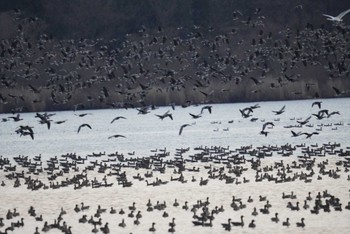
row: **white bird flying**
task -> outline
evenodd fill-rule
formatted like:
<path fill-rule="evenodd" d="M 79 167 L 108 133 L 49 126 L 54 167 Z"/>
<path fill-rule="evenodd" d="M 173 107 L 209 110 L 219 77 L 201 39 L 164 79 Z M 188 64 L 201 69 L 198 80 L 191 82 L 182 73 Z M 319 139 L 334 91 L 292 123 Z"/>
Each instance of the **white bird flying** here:
<path fill-rule="evenodd" d="M 332 16 L 325 14 L 322 15 L 328 17 L 327 20 L 339 22 L 341 22 L 343 17 L 348 13 L 350 12 L 350 9 L 347 10 L 342 12 L 337 16 Z"/>

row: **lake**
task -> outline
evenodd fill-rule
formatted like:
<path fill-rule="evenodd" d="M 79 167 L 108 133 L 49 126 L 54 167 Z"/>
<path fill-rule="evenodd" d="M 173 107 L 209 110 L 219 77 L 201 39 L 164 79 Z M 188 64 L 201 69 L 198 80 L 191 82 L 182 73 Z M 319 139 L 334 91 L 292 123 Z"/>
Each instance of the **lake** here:
<path fill-rule="evenodd" d="M 104 232 L 100 229 L 108 222 L 110 233 L 148 233 L 154 221 L 156 233 L 227 233 L 223 226 L 229 218 L 233 222 L 240 222 L 240 216 L 244 217 L 244 227 L 231 225 L 231 232 L 248 233 L 350 233 L 350 210 L 345 208 L 350 201 L 348 157 L 340 156 L 339 152 L 349 150 L 350 98 L 336 99 L 308 100 L 273 102 L 218 104 L 212 105 L 211 115 L 206 108 L 198 119 L 193 119 L 189 113 L 199 115 L 204 105 L 186 107 L 160 107 L 147 114 L 139 114 L 136 109 L 119 109 L 54 112 L 50 128 L 39 123 L 35 113 L 20 113 L 21 121 L 15 122 L 11 119 L 0 123 L 0 150 L 1 160 L 0 181 L 5 183 L 0 188 L 0 218 L 4 218 L 1 232 L 23 218 L 24 226 L 15 228 L 13 233 L 35 233 L 36 226 L 41 234 L 46 221 L 49 225 L 61 218 L 59 229 L 52 225 L 48 233 L 69 233 L 68 226 L 72 233 Z M 180 149 L 186 149 L 182 155 L 184 160 L 204 152 L 220 157 L 245 158 L 243 163 L 206 162 L 187 162 L 182 175 L 185 181 L 175 180 L 181 175 L 176 167 L 168 165 L 164 173 L 157 171 L 155 164 L 148 168 L 114 166 L 119 162 L 107 155 L 117 152 L 128 158 L 137 158 L 153 156 L 163 151 L 169 153 L 162 160 L 178 160 Z M 264 146 L 279 148 L 269 157 L 260 158 L 258 169 L 252 167 L 257 158 L 238 150 L 245 146 L 252 149 L 260 149 Z M 69 182 L 78 175 L 91 180 L 112 185 L 98 188 L 87 187 L 79 188 Z M 214 211 L 222 206 L 225 211 L 212 215 L 212 226 L 197 226 L 193 224 L 195 217 L 207 216 L 204 210 Z M 73 153 L 87 159 L 85 163 L 77 165 L 76 169 L 63 173 L 63 164 L 72 161 L 63 155 Z M 325 155 L 301 159 L 305 149 L 317 149 L 323 147 Z M 33 127 L 34 140 L 29 136 L 20 136 L 15 131 L 20 125 Z M 17 163 L 19 156 L 28 156 L 25 162 L 45 170 L 37 173 L 30 172 L 30 168 Z M 275 182 L 283 169 L 292 167 L 288 174 L 295 179 L 282 183 Z M 321 209 L 317 215 L 311 212 L 317 199 L 324 205 L 331 203 L 329 213 Z M 30 190 L 28 184 L 30 180 L 43 182 L 47 189 Z M 250 117 L 244 119 L 239 111 L 257 104 L 261 107 L 253 110 Z M 330 112 L 340 112 L 320 120 L 313 115 L 326 108 Z M 52 174 L 44 168 L 55 159 L 60 166 Z M 279 153 L 285 144 L 295 147 L 289 157 Z M 132 187 L 122 187 L 118 179 L 124 172 Z M 87 210 L 76 212 L 73 207 L 82 203 L 91 207 Z M 304 134 L 293 138 L 291 131 L 309 133 L 318 132 L 309 138 Z M 78 221 L 84 216 L 97 222 L 96 226 Z M 173 121 L 169 118 L 160 119 L 155 115 L 162 115 L 168 111 L 172 113 Z M 7 214 L 15 209 L 19 216 L 8 219 Z M 307 124 L 301 127 L 297 121 L 302 121 L 312 116 Z M 289 202 L 295 207 L 299 201 L 299 211 L 287 207 Z M 35 207 L 35 216 L 28 214 L 29 206 Z M 322 101 L 321 109 L 311 104 L 315 101 Z M 285 112 L 276 116 L 273 111 L 279 111 L 285 105 Z M 290 195 L 292 191 L 296 198 L 283 198 L 283 193 Z M 261 211 L 267 204 L 271 205 L 267 214 Z M 305 227 L 298 227 L 301 218 L 305 218 Z M 288 217 L 290 221 L 290 227 L 281 225 Z M 264 124 L 270 122 L 264 130 L 268 135 L 260 134 Z M 158 181 L 165 182 L 154 187 L 148 184 Z M 183 124 L 189 124 L 180 135 L 179 130 Z M 141 216 L 137 225 L 135 215 L 140 211 Z M 83 126 L 78 133 L 80 124 L 89 124 L 92 129 Z M 17 167 L 12 170 L 4 158 Z M 10 114 L 1 114 L 1 119 L 14 116 Z M 270 219 L 275 217 L 278 212 L 279 222 L 274 222 Z M 252 220 L 257 224 L 255 228 L 248 227 Z M 126 137 L 108 138 L 118 133 Z M 259 211 L 257 216 L 251 215 L 255 207 Z M 118 115 L 126 118 L 111 122 Z M 208 180 L 208 184 L 202 186 L 201 179 Z M 98 212 L 99 204 L 107 212 Z M 116 210 L 117 214 L 110 214 L 111 206 Z M 135 202 L 136 211 L 128 209 Z M 174 230 L 170 230 L 173 217 L 175 225 Z M 192 212 L 191 207 L 198 205 L 196 212 Z M 21 186 L 16 186 L 16 175 Z M 154 177 L 145 177 L 151 171 Z M 257 175 L 261 175 L 262 181 L 257 181 Z M 234 179 L 232 183 L 227 183 L 230 177 Z M 124 220 L 126 227 L 119 227 Z M 54 123 L 66 120 L 62 125 Z M 180 206 L 174 206 L 175 198 Z M 118 213 L 122 209 L 126 212 L 122 215 Z M 36 220 L 42 214 L 43 221 Z M 67 214 L 60 215 L 62 208 Z M 207 198 L 210 204 L 203 205 Z M 310 163 L 310 167 L 306 166 L 305 162 Z M 189 208 L 184 210 L 186 203 Z M 259 199 L 266 196 L 264 201 Z M 142 179 L 135 179 L 141 175 Z"/>

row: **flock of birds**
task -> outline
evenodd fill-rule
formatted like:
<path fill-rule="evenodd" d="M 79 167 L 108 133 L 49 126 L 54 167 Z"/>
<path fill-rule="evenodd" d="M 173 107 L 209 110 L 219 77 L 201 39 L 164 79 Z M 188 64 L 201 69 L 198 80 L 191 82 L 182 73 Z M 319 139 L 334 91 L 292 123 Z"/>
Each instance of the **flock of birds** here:
<path fill-rule="evenodd" d="M 118 152 L 107 154 L 103 152 L 80 156 L 72 153 L 54 157 L 44 160 L 40 155 L 32 157 L 22 155 L 12 158 L 0 156 L 0 172 L 7 180 L 1 182 L 1 187 L 16 189 L 23 187 L 29 191 L 54 190 L 71 187 L 75 190 L 103 189 L 107 187 L 117 187 L 121 188 L 150 186 L 155 188 L 161 186 L 165 189 L 169 184 L 184 185 L 191 182 L 195 188 L 206 186 L 210 189 L 210 184 L 219 183 L 226 186 L 233 186 L 232 200 L 220 204 L 212 202 L 210 196 L 205 199 L 189 201 L 170 196 L 173 201 L 155 202 L 152 197 L 145 199 L 149 201 L 144 204 L 133 203 L 128 206 L 114 207 L 104 207 L 97 204 L 95 209 L 84 203 L 84 199 L 69 210 L 61 209 L 54 220 L 46 219 L 41 208 L 32 204 L 28 211 L 28 215 L 19 212 L 19 208 L 8 209 L 7 214 L 0 218 L 0 227 L 7 233 L 16 229 L 25 228 L 25 223 L 35 219 L 36 230 L 33 234 L 44 233 L 55 229 L 67 234 L 80 229 L 78 225 L 88 225 L 93 233 L 113 233 L 119 228 L 118 232 L 130 225 L 137 226 L 144 222 L 149 225 L 148 232 L 174 233 L 181 228 L 181 222 L 175 223 L 176 218 L 172 213 L 181 213 L 189 217 L 187 221 L 193 225 L 205 228 L 220 225 L 225 231 L 234 231 L 237 227 L 259 229 L 258 221 L 271 222 L 281 226 L 308 227 L 304 216 L 299 220 L 292 219 L 294 213 L 317 215 L 321 213 L 340 212 L 350 212 L 350 202 L 325 190 L 311 191 L 303 198 L 300 192 L 283 192 L 280 196 L 286 208 L 276 208 L 267 195 L 263 193 L 252 194 L 246 197 L 234 192 L 242 184 L 254 183 L 264 185 L 286 183 L 290 185 L 301 182 L 307 184 L 313 181 L 332 180 L 350 180 L 350 148 L 342 148 L 337 142 L 319 145 L 271 145 L 260 147 L 244 146 L 234 149 L 227 147 L 195 147 L 192 152 L 189 148 L 179 148 L 173 156 L 165 149 L 151 150 L 151 155 L 144 157 L 127 157 Z M 157 224 L 170 220 L 168 230 L 157 229 Z M 263 163 L 264 158 L 276 157 L 278 154 L 282 160 L 272 160 L 269 164 Z M 161 214 L 162 219 L 152 221 L 153 212 Z M 230 217 L 227 222 L 223 222 L 221 216 L 228 212 Z M 78 220 L 71 219 L 72 212 L 81 215 Z M 110 218 L 118 220 L 118 225 L 111 226 Z M 327 155 L 336 155 L 335 160 L 328 160 Z M 142 216 L 149 217 L 148 221 L 143 221 Z M 251 220 L 246 223 L 247 217 Z"/>
<path fill-rule="evenodd" d="M 160 27 L 155 31 L 142 27 L 137 34 L 128 35 L 120 47 L 115 47 L 115 39 L 107 43 L 103 39 L 57 40 L 43 33 L 36 40 L 30 37 L 28 29 L 39 22 L 37 18 L 24 18 L 20 11 L 15 11 L 18 33 L 14 39 L 1 39 L 0 48 L 0 96 L 1 110 L 14 112 L 11 116 L 2 118 L 1 124 L 11 121 L 19 124 L 14 132 L 20 136 L 35 140 L 35 127 L 21 124 L 22 119 L 21 111 L 72 109 L 76 110 L 95 107 L 136 108 L 139 115 L 145 115 L 156 109 L 155 103 L 172 106 L 172 112 L 179 103 L 184 108 L 200 102 L 205 103 L 198 113 L 188 113 L 193 121 L 216 111 L 209 103 L 222 98 L 230 100 L 233 92 L 244 89 L 248 96 L 265 94 L 267 89 L 278 92 L 289 86 L 293 96 L 319 97 L 323 95 L 318 88 L 319 84 L 302 76 L 304 70 L 322 69 L 327 73 L 334 96 L 345 96 L 350 92 L 345 87 L 341 90 L 335 83 L 346 79 L 350 73 L 349 27 L 340 23 L 350 9 L 336 16 L 325 15 L 329 20 L 337 23 L 333 29 L 315 28 L 310 24 L 295 33 L 288 29 L 280 32 L 276 36 L 271 32 L 264 32 L 264 17 L 259 9 L 253 16 L 246 17 L 238 11 L 233 12 L 233 28 L 225 34 L 215 34 L 215 29 L 195 27 L 193 32 L 183 37 L 178 37 Z M 292 183 L 297 181 L 305 183 L 326 179 L 350 180 L 350 147 L 341 148 L 339 143 L 319 145 L 272 145 L 260 147 L 244 146 L 233 150 L 223 147 L 197 147 L 192 154 L 189 148 L 176 149 L 176 154 L 171 156 L 165 149 L 152 150 L 153 155 L 140 157 L 131 152 L 126 156 L 120 153 L 94 153 L 84 156 L 73 153 L 52 157 L 45 161 L 40 155 L 32 157 L 22 155 L 12 158 L 0 156 L 0 167 L 1 189 L 16 189 L 23 186 L 29 191 L 53 190 L 68 187 L 78 190 L 85 189 L 102 189 L 106 187 L 167 186 L 171 183 L 191 183 L 195 186 L 209 186 L 212 181 L 235 186 L 247 183 Z M 270 210 L 273 206 L 264 194 L 245 198 L 234 195 L 230 204 L 213 204 L 208 196 L 206 200 L 183 201 L 182 206 L 175 197 L 171 209 L 168 201 L 153 203 L 150 197 L 146 206 L 134 203 L 130 207 L 102 208 L 99 204 L 96 211 L 82 203 L 67 211 L 62 208 L 54 221 L 48 220 L 37 212 L 40 208 L 30 207 L 27 214 L 20 213 L 16 208 L 7 211 L 5 220 L 0 213 L 0 233 L 7 233 L 18 228 L 25 228 L 25 221 L 33 219 L 38 222 L 34 234 L 56 229 L 68 234 L 80 225 L 91 225 L 92 232 L 112 233 L 110 223 L 101 219 L 111 215 L 121 216 L 120 229 L 130 225 L 140 225 L 144 214 L 159 210 L 168 224 L 168 230 L 157 230 L 158 219 L 149 224 L 149 232 L 176 232 L 179 226 L 171 212 L 176 209 L 191 217 L 190 221 L 194 226 L 211 227 L 218 224 L 224 231 L 230 231 L 237 227 L 259 228 L 257 219 L 266 216 L 272 222 L 286 226 L 307 227 L 306 219 L 292 220 L 292 215 L 281 220 L 277 211 L 270 217 Z M 294 192 L 282 194 L 281 199 L 288 201 L 285 208 L 291 211 L 304 211 L 314 215 L 324 212 L 341 212 L 345 209 L 350 211 L 350 201 L 344 201 L 327 190 L 310 192 L 304 199 L 299 200 Z M 311 132 L 294 130 L 306 127 L 314 128 L 310 121 L 328 119 L 341 113 L 337 110 L 324 109 L 321 101 L 316 101 L 312 103 L 312 110 L 318 109 L 305 119 L 294 119 L 296 124 L 282 127 L 291 129 L 291 137 L 303 136 L 307 139 L 320 134 L 322 127 Z M 271 112 L 271 121 L 260 120 L 262 124 L 259 134 L 267 137 L 288 107 L 284 106 Z M 68 120 L 54 120 L 55 113 L 37 112 L 34 117 L 49 130 L 55 125 L 64 125 Z M 261 105 L 257 104 L 239 109 L 242 119 L 248 119 L 253 123 L 260 119 L 255 116 Z M 261 161 L 276 154 L 285 157 L 301 154 L 291 164 L 276 160 L 272 165 L 263 166 Z M 94 128 L 93 124 L 84 122 L 76 126 L 77 135 Z M 69 211 L 82 215 L 77 224 L 70 226 L 73 220 L 64 219 Z M 154 114 L 161 121 L 172 121 L 175 117 L 169 110 L 162 114 Z M 246 30 L 253 31 L 251 40 L 244 40 L 238 35 Z M 179 127 L 178 135 L 184 135 L 187 128 L 196 125 L 185 123 Z M 110 125 L 125 120 L 125 116 L 116 116 L 107 121 Z M 230 218 L 223 223 L 219 217 L 226 211 L 238 218 Z M 333 164 L 322 157 L 334 154 L 340 158 Z M 251 216 L 235 214 L 246 209 L 252 209 Z M 127 138 L 127 135 L 113 134 L 108 139 Z M 77 117 L 84 119 L 89 113 L 74 112 Z M 302 84 L 302 89 L 292 91 L 295 84 Z M 333 125 L 341 126 L 345 124 L 340 122 Z M 185 95 L 185 101 L 178 101 Z"/>
<path fill-rule="evenodd" d="M 291 121 L 295 121 L 296 125 L 287 125 L 282 127 L 287 128 L 291 128 L 291 137 L 298 137 L 305 135 L 306 139 L 310 138 L 314 135 L 318 135 L 322 130 L 322 126 L 334 126 L 331 130 L 338 130 L 338 127 L 344 126 L 344 122 L 329 123 L 325 124 L 321 120 L 325 120 L 329 121 L 335 115 L 341 115 L 339 111 L 322 108 L 322 101 L 314 101 L 311 105 L 312 110 L 317 110 L 310 113 L 308 117 L 304 119 L 300 118 L 290 118 Z M 253 124 L 259 120 L 263 124 L 259 134 L 263 135 L 267 137 L 270 132 L 269 130 L 276 126 L 280 120 L 280 118 L 273 118 L 283 116 L 286 110 L 286 105 L 282 106 L 279 110 L 272 110 L 272 114 L 268 121 L 264 118 L 259 118 L 255 116 L 256 110 L 262 107 L 258 104 L 239 109 L 242 119 L 248 119 Z M 14 122 L 20 124 L 15 131 L 20 137 L 27 136 L 34 140 L 34 127 L 29 125 L 21 125 L 20 123 L 24 120 L 18 112 L 12 116 L 3 117 L 0 123 L 5 123 L 12 120 Z M 36 113 L 34 117 L 38 119 L 38 123 L 45 126 L 50 130 L 52 124 L 59 125 L 63 125 L 69 120 L 52 120 L 57 113 Z M 213 105 L 201 105 L 199 114 L 188 113 L 192 120 L 196 120 L 203 117 L 207 114 L 212 114 L 213 110 Z M 171 121 L 174 120 L 173 114 L 169 110 L 162 114 L 153 114 L 162 121 L 167 118 Z M 81 133 L 82 129 L 93 130 L 93 124 L 84 122 L 77 126 L 77 134 Z M 156 109 L 156 107 L 137 108 L 138 114 L 145 115 Z M 110 121 L 111 126 L 117 121 L 125 121 L 124 124 L 130 124 L 125 116 L 118 115 Z M 186 123 L 181 125 L 178 132 L 179 136 L 183 134 L 185 128 L 195 126 L 196 122 L 191 123 Z M 115 134 L 108 137 L 108 139 L 119 138 L 126 138 L 127 136 L 120 134 Z M 92 113 L 79 113 L 81 114 L 74 113 L 75 116 L 84 119 L 85 116 L 92 115 Z M 315 131 L 296 131 L 295 129 L 305 128 L 313 129 Z M 319 129 L 309 122 L 314 119 L 318 123 Z M 173 105 L 171 110 L 176 111 L 176 107 Z M 227 122 L 233 124 L 233 120 Z M 229 131 L 229 128 L 226 128 L 225 131 Z M 188 106 L 183 106 L 184 108 Z"/>
<path fill-rule="evenodd" d="M 15 21 L 18 25 L 17 36 L 7 39 L 2 39 L 0 45 L 1 70 L 0 95 L 1 111 L 9 112 L 96 108 L 119 108 L 142 107 L 150 105 L 168 105 L 172 103 L 190 105 L 194 103 L 225 102 L 244 100 L 257 100 L 262 97 L 282 93 L 286 99 L 338 96 L 347 96 L 349 91 L 346 87 L 349 70 L 350 49 L 348 45 L 349 35 L 349 27 L 341 23 L 342 19 L 349 11 L 344 12 L 337 16 L 326 16 L 337 24 L 329 29 L 315 28 L 310 24 L 294 32 L 288 28 L 277 33 L 267 31 L 261 9 L 248 17 L 237 11 L 233 12 L 232 28 L 225 33 L 221 33 L 213 28 L 194 27 L 192 33 L 184 36 L 180 27 L 176 33 L 160 27 L 156 31 L 142 27 L 139 32 L 128 35 L 122 45 L 116 45 L 116 40 L 106 41 L 102 39 L 58 40 L 44 33 L 37 37 L 32 37 L 32 28 L 40 24 L 40 19 L 33 17 L 26 18 L 18 9 L 14 14 Z M 322 71 L 325 77 L 309 77 L 306 72 Z M 325 82 L 329 88 L 322 89 Z M 249 38 L 242 37 L 249 34 Z"/>

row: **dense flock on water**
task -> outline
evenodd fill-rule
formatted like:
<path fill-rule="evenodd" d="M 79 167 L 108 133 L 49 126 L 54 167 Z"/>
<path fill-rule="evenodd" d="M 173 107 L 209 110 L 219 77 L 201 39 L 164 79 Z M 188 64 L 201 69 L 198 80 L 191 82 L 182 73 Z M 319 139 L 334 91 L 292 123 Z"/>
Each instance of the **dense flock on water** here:
<path fill-rule="evenodd" d="M 80 202 L 69 209 L 61 207 L 56 216 L 45 219 L 45 212 L 38 213 L 39 208 L 29 202 L 29 207 L 16 207 L 9 209 L 3 214 L 2 225 L 5 232 L 25 228 L 25 222 L 35 222 L 36 233 L 59 230 L 65 233 L 76 233 L 83 227 L 93 232 L 112 233 L 130 229 L 136 231 L 138 226 L 148 225 L 147 230 L 151 232 L 183 232 L 182 225 L 192 224 L 195 228 L 220 228 L 221 232 L 244 228 L 264 231 L 262 222 L 276 223 L 276 227 L 285 228 L 308 228 L 309 215 L 326 214 L 332 212 L 350 212 L 350 201 L 346 195 L 339 196 L 339 191 L 331 192 L 326 187 L 309 189 L 309 193 L 285 190 L 278 195 L 279 203 L 274 206 L 276 195 L 262 192 L 246 194 L 242 194 L 236 189 L 253 184 L 259 186 L 294 184 L 308 184 L 333 181 L 341 184 L 350 182 L 350 148 L 335 142 L 311 144 L 307 142 L 293 145 L 288 143 L 282 145 L 272 144 L 260 146 L 245 145 L 236 148 L 217 146 L 202 146 L 171 149 L 163 148 L 151 149 L 148 156 L 140 155 L 136 151 L 124 152 L 92 152 L 88 154 L 70 153 L 42 157 L 41 155 L 20 155 L 12 157 L 1 156 L 1 189 L 19 190 L 35 193 L 65 189 L 70 192 L 112 189 L 114 191 L 152 188 L 159 192 L 178 187 L 205 188 L 209 191 L 217 186 L 225 186 L 233 196 L 230 202 L 218 201 L 208 193 L 204 200 L 194 197 L 184 200 L 175 193 L 161 200 L 156 200 L 150 195 L 143 204 L 134 202 L 117 206 L 101 204 L 95 202 L 87 204 L 83 197 L 79 198 Z M 289 138 L 301 138 L 307 140 L 350 127 L 347 118 L 332 120 L 336 117 L 341 117 L 342 110 L 335 110 L 328 100 L 310 102 L 308 117 L 303 118 L 287 117 L 291 120 L 283 128 L 289 130 Z M 275 128 L 281 125 L 280 118 L 285 118 L 289 110 L 288 103 L 270 111 L 267 119 L 262 119 L 256 114 L 264 104 L 245 105 L 235 110 L 241 119 L 261 126 L 260 132 L 253 133 L 256 137 L 269 138 L 271 133 L 275 134 Z M 20 124 L 26 119 L 20 114 L 13 116 L 3 115 L 2 125 L 16 123 L 17 127 L 12 135 L 30 142 L 35 142 L 37 138 L 34 127 Z M 191 128 L 197 127 L 194 121 L 207 118 L 215 114 L 216 105 L 202 105 L 197 107 L 198 113 L 188 112 L 188 118 L 194 123 L 185 123 L 179 126 L 177 138 L 186 137 Z M 163 114 L 153 114 L 154 110 L 146 108 L 138 108 L 133 114 L 142 117 L 149 115 L 158 122 L 168 121 L 170 123 L 176 120 L 176 111 L 188 110 L 184 107 L 175 106 Z M 31 113 L 45 131 L 53 131 L 50 124 L 56 124 L 55 128 L 64 128 L 70 119 L 63 121 L 54 118 L 59 117 L 59 113 L 38 113 Z M 74 135 L 83 136 L 91 131 L 98 131 L 93 122 L 86 122 L 75 126 Z M 117 142 L 123 140 L 133 141 L 132 136 L 116 133 L 104 139 L 109 142 Z M 116 116 L 111 116 L 106 121 L 108 125 L 123 124 L 129 120 L 116 112 Z M 84 119 L 93 113 L 75 112 L 76 118 Z M 182 212 L 187 221 L 176 221 L 178 212 Z M 154 219 L 153 212 L 157 212 L 162 219 Z M 297 212 L 301 217 L 297 219 L 293 216 Z M 169 226 L 164 228 L 164 221 L 169 222 Z M 216 123 L 212 122 L 208 125 L 220 126 Z"/>
<path fill-rule="evenodd" d="M 350 147 L 342 148 L 337 142 L 320 145 L 289 145 L 256 147 L 245 146 L 235 149 L 220 147 L 196 147 L 193 154 L 188 154 L 189 148 L 176 149 L 176 153 L 172 159 L 165 149 L 151 150 L 152 155 L 147 157 L 125 157 L 117 152 L 108 154 L 102 153 L 94 153 L 83 156 L 70 153 L 44 160 L 39 156 L 32 157 L 19 156 L 12 159 L 0 156 L 1 176 L 6 179 L 1 182 L 2 188 L 20 189 L 22 187 L 30 192 L 70 188 L 69 192 L 80 190 L 115 188 L 117 190 L 133 187 L 161 187 L 165 190 L 171 186 L 192 184 L 192 188 L 208 186 L 216 182 L 223 186 L 236 187 L 249 184 L 258 184 L 305 183 L 316 183 L 323 180 L 350 181 Z M 143 204 L 134 203 L 117 207 L 102 207 L 97 204 L 84 204 L 85 197 L 81 197 L 81 202 L 68 210 L 61 209 L 54 220 L 48 220 L 36 210 L 35 204 L 29 207 L 27 212 L 22 210 L 20 214 L 17 208 L 9 209 L 0 220 L 0 224 L 5 232 L 25 228 L 25 222 L 35 222 L 36 233 L 46 232 L 55 229 L 68 233 L 80 232 L 79 225 L 87 225 L 93 232 L 112 233 L 119 232 L 126 226 L 140 225 L 143 221 L 141 217 L 147 213 L 160 212 L 164 220 L 153 220 L 149 225 L 149 232 L 176 232 L 180 223 L 176 223 L 171 209 L 181 210 L 190 218 L 186 221 L 202 228 L 209 228 L 215 225 L 222 226 L 222 230 L 232 231 L 250 228 L 259 230 L 259 226 L 255 224 L 256 219 L 276 223 L 276 227 L 290 227 L 307 228 L 307 220 L 303 217 L 297 221 L 293 216 L 294 212 L 316 215 L 321 213 L 340 212 L 350 212 L 350 199 L 342 199 L 325 188 L 302 195 L 296 191 L 286 191 L 279 195 L 285 202 L 285 207 L 279 207 L 270 212 L 274 205 L 264 193 L 254 193 L 248 197 L 242 197 L 239 192 L 233 193 L 231 203 L 211 204 L 209 195 L 205 200 L 193 200 L 178 202 L 182 199 L 173 195 L 173 201 L 156 201 L 151 197 Z M 170 220 L 168 230 L 157 230 L 158 223 Z M 111 221 L 107 221 L 112 215 L 119 218 L 117 230 L 115 220 L 112 232 L 109 226 Z M 66 213 L 79 213 L 79 220 L 65 219 Z M 224 212 L 229 213 L 229 217 L 241 217 L 235 219 L 229 218 L 227 222 L 217 218 Z M 265 159 L 278 156 L 283 159 L 271 161 L 268 165 L 263 163 Z M 250 215 L 237 216 L 244 211 Z M 279 213 L 284 213 L 284 219 L 278 217 Z M 289 164 L 284 161 L 293 157 Z M 336 157 L 329 161 L 331 155 Z"/>

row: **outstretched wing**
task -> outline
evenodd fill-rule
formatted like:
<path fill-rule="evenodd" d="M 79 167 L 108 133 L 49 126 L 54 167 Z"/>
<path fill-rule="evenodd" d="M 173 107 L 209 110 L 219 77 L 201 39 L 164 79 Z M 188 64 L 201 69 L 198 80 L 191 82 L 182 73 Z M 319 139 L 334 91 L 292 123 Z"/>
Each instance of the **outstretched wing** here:
<path fill-rule="evenodd" d="M 263 128 L 262 131 L 264 131 L 267 126 L 267 125 L 276 126 L 271 122 L 267 122 L 263 124 Z"/>
<path fill-rule="evenodd" d="M 122 116 L 118 116 L 114 118 L 111 122 L 112 123 L 117 120 L 122 119 L 126 119 L 126 118 Z"/>
<path fill-rule="evenodd" d="M 123 135 L 115 134 L 117 135 L 113 135 L 109 137 L 108 138 L 108 139 L 115 138 L 120 138 L 118 137 L 127 138 Z"/>
<path fill-rule="evenodd" d="M 308 122 L 311 118 L 311 116 L 307 117 L 309 118 L 306 118 L 304 122 Z"/>
<path fill-rule="evenodd" d="M 340 13 L 337 17 L 337 18 L 341 18 L 340 19 L 344 17 L 346 14 L 350 12 L 350 9 L 349 9 L 345 11 Z"/>
<path fill-rule="evenodd" d="M 80 125 L 78 129 L 78 133 L 79 133 L 82 127 L 87 127 L 91 129 L 93 128 L 88 124 L 83 124 L 81 125 Z"/>
<path fill-rule="evenodd" d="M 322 15 L 328 17 L 332 19 L 336 17 L 330 15 L 324 14 Z"/>
<path fill-rule="evenodd" d="M 179 131 L 179 135 L 181 135 L 182 132 L 184 127 L 189 126 L 191 126 L 189 124 L 185 124 L 181 126 Z"/>
<path fill-rule="evenodd" d="M 110 122 L 111 124 L 116 120 L 119 118 L 117 117 L 115 118 Z"/>
<path fill-rule="evenodd" d="M 179 136 L 180 134 L 181 136 L 184 126 L 183 124 L 180 128 L 179 132 Z"/>

